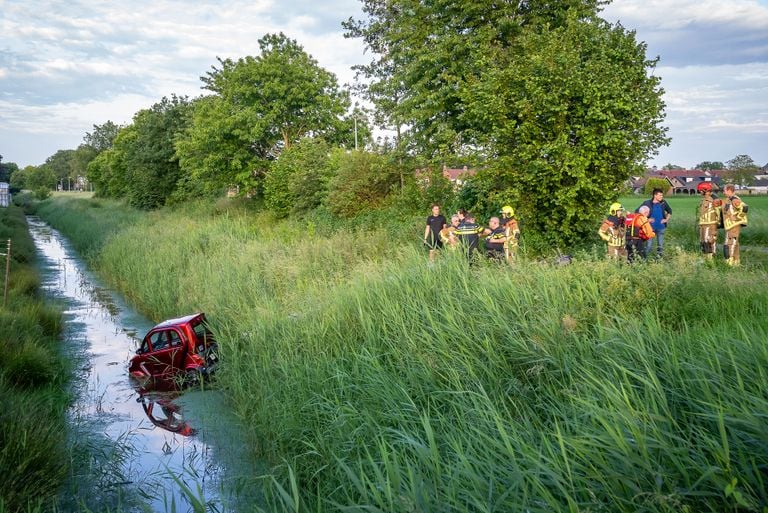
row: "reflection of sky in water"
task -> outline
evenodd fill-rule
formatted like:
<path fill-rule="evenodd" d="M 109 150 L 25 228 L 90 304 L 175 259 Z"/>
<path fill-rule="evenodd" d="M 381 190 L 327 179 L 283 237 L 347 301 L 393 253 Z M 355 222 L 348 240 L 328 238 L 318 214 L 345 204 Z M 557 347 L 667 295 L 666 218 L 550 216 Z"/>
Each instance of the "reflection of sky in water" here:
<path fill-rule="evenodd" d="M 65 343 L 78 361 L 82 382 L 74 385 L 78 393 L 71 412 L 73 418 L 103 433 L 116 444 L 128 442 L 130 457 L 126 458 L 120 473 L 127 486 L 138 485 L 138 489 L 124 490 L 127 495 L 143 495 L 153 511 L 163 511 L 173 498 L 177 506 L 188 504 L 167 469 L 179 476 L 193 490 L 203 488 L 206 501 L 217 501 L 222 469 L 213 460 L 209 447 L 194 436 L 186 436 L 163 429 L 148 418 L 143 405 L 155 400 L 152 411 L 164 419 L 163 409 L 172 414 L 174 423 L 181 422 L 181 409 L 172 396 L 161 394 L 142 399 L 132 385 L 127 372 L 127 364 L 138 346 L 137 334 L 144 334 L 153 324 L 131 308 L 114 293 L 98 285 L 98 280 L 85 269 L 85 265 L 57 232 L 35 219 L 30 219 L 30 229 L 40 256 L 43 287 L 49 295 L 65 305 Z M 157 405 L 158 400 L 166 406 Z"/>

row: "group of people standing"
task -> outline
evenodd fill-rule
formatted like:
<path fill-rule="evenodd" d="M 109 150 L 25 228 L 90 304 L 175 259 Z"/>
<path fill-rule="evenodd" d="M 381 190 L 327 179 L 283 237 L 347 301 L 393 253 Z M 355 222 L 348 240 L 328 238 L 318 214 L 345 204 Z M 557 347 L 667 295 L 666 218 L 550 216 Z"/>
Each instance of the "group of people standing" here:
<path fill-rule="evenodd" d="M 609 258 L 620 259 L 626 258 L 630 263 L 639 258 L 646 259 L 653 247 L 653 241 L 656 240 L 657 257 L 663 256 L 664 234 L 672 214 L 672 210 L 663 198 L 663 191 L 654 188 L 651 200 L 647 200 L 633 213 L 627 213 L 621 204 L 615 201 L 609 208 L 609 214 L 598 230 L 598 234 L 607 244 L 607 253 Z M 724 258 L 727 263 L 735 266 L 740 264 L 739 249 L 739 236 L 741 227 L 747 225 L 747 216 L 748 207 L 735 193 L 734 184 L 726 184 L 723 190 L 726 199 L 723 201 L 713 196 L 711 182 L 702 182 L 696 187 L 702 198 L 697 210 L 697 219 L 701 251 L 707 258 L 713 258 L 716 253 L 718 228 L 722 226 L 725 230 Z"/>
<path fill-rule="evenodd" d="M 513 207 L 506 205 L 500 211 L 501 217 L 490 217 L 487 227 L 480 226 L 472 214 L 461 209 L 451 216 L 450 224 L 441 213 L 439 205 L 433 204 L 431 215 L 427 218 L 424 233 L 424 243 L 429 249 L 430 260 L 434 259 L 438 250 L 445 247 L 452 249 L 462 248 L 470 260 L 480 246 L 480 240 L 484 239 L 484 252 L 488 258 L 500 261 L 511 261 L 515 256 L 519 247 L 520 231 Z M 645 201 L 632 213 L 628 213 L 620 203 L 614 201 L 609 208 L 609 214 L 598 229 L 598 234 L 607 244 L 607 254 L 609 258 L 619 260 L 626 259 L 630 264 L 639 258 L 645 260 L 652 251 L 656 240 L 656 256 L 662 258 L 664 249 L 664 235 L 672 215 L 672 210 L 667 202 L 661 189 L 653 189 L 651 198 Z M 726 184 L 723 189 L 725 200 L 720 200 L 714 196 L 711 182 L 702 182 L 696 187 L 702 198 L 697 209 L 697 218 L 701 251 L 704 256 L 711 258 L 715 256 L 719 228 L 725 228 L 725 240 L 723 248 L 725 261 L 730 265 L 736 266 L 740 264 L 739 238 L 741 227 L 747 225 L 748 206 L 735 194 L 735 185 Z"/>
<path fill-rule="evenodd" d="M 506 205 L 500 211 L 501 217 L 494 216 L 489 219 L 487 227 L 480 226 L 476 221 L 474 215 L 461 209 L 451 216 L 450 224 L 440 212 L 440 206 L 435 203 L 432 207 L 432 214 L 427 218 L 424 233 L 424 243 L 429 249 L 430 260 L 434 260 L 437 250 L 444 248 L 454 249 L 463 248 L 470 262 L 480 246 L 480 240 L 484 238 L 484 247 L 486 256 L 491 259 L 499 261 L 509 261 L 513 259 L 519 247 L 520 231 L 513 207 Z"/>

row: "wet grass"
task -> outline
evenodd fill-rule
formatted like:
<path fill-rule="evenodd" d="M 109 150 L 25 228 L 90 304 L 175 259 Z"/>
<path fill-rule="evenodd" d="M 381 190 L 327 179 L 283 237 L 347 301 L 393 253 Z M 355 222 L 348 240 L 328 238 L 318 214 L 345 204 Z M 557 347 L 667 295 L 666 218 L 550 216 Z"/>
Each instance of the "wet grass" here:
<path fill-rule="evenodd" d="M 65 412 L 69 399 L 64 387 L 69 377 L 69 370 L 58 350 L 58 337 L 61 331 L 61 314 L 55 309 L 46 305 L 38 294 L 39 282 L 32 264 L 34 260 L 34 246 L 28 232 L 23 212 L 14 206 L 0 209 L 0 245 L 5 253 L 7 239 L 13 239 L 8 304 L 0 309 L 0 477 L 0 512 L 39 511 L 53 503 L 67 472 Z M 1 257 L 2 269 L 4 274 L 6 259 Z"/>
<path fill-rule="evenodd" d="M 701 259 L 696 251 L 692 201 L 689 215 L 685 203 L 675 204 L 666 260 L 630 267 L 601 261 L 602 251 L 578 251 L 574 264 L 563 267 L 525 260 L 510 268 L 481 263 L 469 268 L 458 255 L 447 253 L 432 266 L 414 246 L 395 244 L 383 229 L 329 231 L 321 237 L 307 227 L 275 222 L 260 214 L 226 210 L 167 211 L 140 218 L 109 240 L 97 258 L 98 268 L 156 319 L 203 309 L 213 321 L 225 363 L 217 379 L 250 436 L 242 457 L 266 458 L 273 467 L 262 479 L 267 511 L 673 511 L 763 511 L 768 504 L 768 437 L 766 433 L 768 351 L 766 269 L 756 250 L 738 270 Z M 749 198 L 752 213 L 743 244 L 758 246 L 768 239 L 764 198 Z"/>

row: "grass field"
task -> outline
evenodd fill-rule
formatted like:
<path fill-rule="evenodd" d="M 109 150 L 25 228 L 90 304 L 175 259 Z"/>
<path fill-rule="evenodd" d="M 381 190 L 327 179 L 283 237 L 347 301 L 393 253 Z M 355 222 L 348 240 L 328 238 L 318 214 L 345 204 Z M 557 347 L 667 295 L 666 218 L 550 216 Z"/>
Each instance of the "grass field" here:
<path fill-rule="evenodd" d="M 667 257 L 663 261 L 633 266 L 605 263 L 597 236 L 575 252 L 574 264 L 563 267 L 528 258 L 509 268 L 483 263 L 470 268 L 457 254 L 446 254 L 431 266 L 420 247 L 381 228 L 325 228 L 321 237 L 311 224 L 276 223 L 265 215 L 222 206 L 139 214 L 111 202 L 55 199 L 39 211 L 89 251 L 98 270 L 156 320 L 201 309 L 210 315 L 226 364 L 218 379 L 251 439 L 243 457 L 267 458 L 273 473 L 262 478 L 270 511 L 691 511 L 764 511 L 768 504 L 768 392 L 768 340 L 765 243 L 768 239 L 767 198 L 747 198 L 752 208 L 741 269 L 703 260 L 698 254 L 694 222 L 695 198 L 673 198 Z M 423 219 L 413 219 L 416 241 Z"/>
<path fill-rule="evenodd" d="M 59 351 L 57 338 L 61 331 L 61 315 L 57 310 L 44 304 L 43 298 L 38 295 L 39 279 L 34 268 L 34 245 L 28 232 L 24 213 L 15 206 L 0 209 L 0 252 L 6 253 L 6 239 L 12 239 L 12 254 L 7 305 L 0 306 L 0 477 L 0 512 L 43 511 L 54 503 L 68 470 L 70 462 L 67 455 L 65 411 L 70 399 L 64 389 L 69 379 L 69 371 Z M 4 255 L 0 259 L 3 276 L 6 268 L 6 259 Z M 5 283 L 0 274 L 0 285 Z"/>

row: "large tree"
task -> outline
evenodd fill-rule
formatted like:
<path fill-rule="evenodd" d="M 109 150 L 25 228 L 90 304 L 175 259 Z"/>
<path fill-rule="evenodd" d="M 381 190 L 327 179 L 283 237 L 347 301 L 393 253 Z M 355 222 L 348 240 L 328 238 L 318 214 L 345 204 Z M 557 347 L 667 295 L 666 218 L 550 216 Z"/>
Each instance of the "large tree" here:
<path fill-rule="evenodd" d="M 656 61 L 645 58 L 645 45 L 636 41 L 634 33 L 597 17 L 599 2 L 575 0 L 559 2 L 491 2 L 484 0 L 449 2 L 364 0 L 364 12 L 370 17 L 360 22 L 348 21 L 348 35 L 361 37 L 371 51 L 380 52 L 370 69 L 374 88 L 404 94 L 396 103 L 376 102 L 400 123 L 410 124 L 410 136 L 419 151 L 431 155 L 474 152 L 483 166 L 474 185 L 482 188 L 482 201 L 516 201 L 528 228 L 538 229 L 557 242 L 570 242 L 593 230 L 591 223 L 607 203 L 617 195 L 622 182 L 633 173 L 639 173 L 645 158 L 666 141 L 659 79 L 652 74 Z M 491 210 L 491 206 L 482 204 L 478 208 Z"/>
<path fill-rule="evenodd" d="M 103 125 L 93 125 L 93 132 L 87 132 L 84 138 L 84 143 L 92 148 L 98 153 L 100 153 L 112 147 L 114 141 L 121 127 L 108 119 Z"/>
<path fill-rule="evenodd" d="M 348 94 L 340 90 L 335 76 L 321 67 L 299 44 L 282 34 L 267 34 L 259 40 L 261 53 L 256 57 L 249 56 L 234 61 L 229 59 L 219 60 L 219 67 L 215 67 L 202 78 L 205 88 L 214 94 L 199 101 L 196 107 L 191 128 L 176 147 L 182 167 L 193 181 L 204 181 L 210 190 L 236 184 L 249 189 L 258 189 L 270 163 L 286 148 L 307 136 L 325 136 L 335 139 L 340 119 L 349 106 Z"/>
<path fill-rule="evenodd" d="M 165 204 L 170 195 L 174 193 L 181 174 L 175 148 L 175 143 L 180 133 L 188 127 L 191 111 L 191 104 L 187 98 L 173 95 L 169 98 L 165 97 L 148 109 L 143 109 L 136 113 L 131 124 L 120 129 L 111 147 L 99 154 L 88 166 L 88 178 L 96 185 L 98 194 L 116 197 L 125 197 L 132 206 L 145 209 L 157 208 Z"/>
<path fill-rule="evenodd" d="M 15 172 L 19 171 L 18 164 L 11 162 L 2 162 L 2 155 L 0 155 L 0 182 L 10 182 L 11 178 Z"/>
<path fill-rule="evenodd" d="M 725 169 L 725 165 L 720 161 L 703 161 L 695 166 L 695 169 L 702 170 L 720 170 Z"/>
<path fill-rule="evenodd" d="M 755 176 L 761 170 L 749 155 L 742 154 L 735 157 L 727 162 L 727 171 L 723 174 L 723 178 L 732 183 L 742 186 L 748 186 L 753 184 L 755 180 Z"/>

